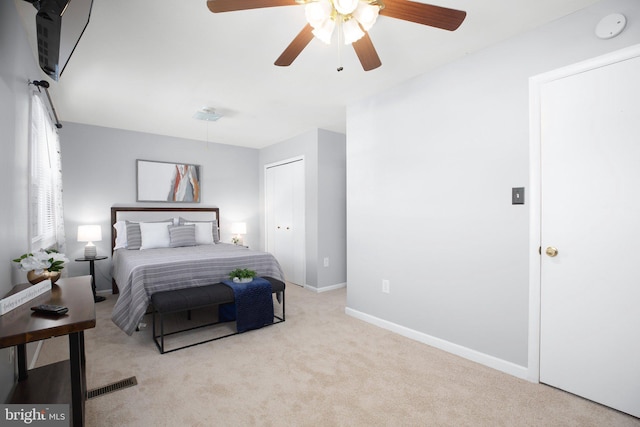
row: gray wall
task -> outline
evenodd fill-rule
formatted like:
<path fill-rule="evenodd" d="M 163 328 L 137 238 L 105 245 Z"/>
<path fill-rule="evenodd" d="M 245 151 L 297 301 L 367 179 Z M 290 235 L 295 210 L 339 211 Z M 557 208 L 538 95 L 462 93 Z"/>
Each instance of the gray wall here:
<path fill-rule="evenodd" d="M 465 355 L 477 356 L 486 362 L 497 359 L 501 368 L 525 375 L 528 352 L 528 252 L 537 249 L 528 243 L 529 206 L 511 206 L 511 187 L 529 186 L 529 77 L 640 42 L 640 9 L 636 0 L 601 1 L 591 7 L 443 67 L 350 106 L 347 113 L 348 271 L 347 312 Z M 612 12 L 621 12 L 629 18 L 625 33 L 611 40 L 599 40 L 593 33 L 598 20 Z M 382 293 L 381 280 L 390 280 L 390 294 Z"/>
<path fill-rule="evenodd" d="M 0 296 L 6 294 L 13 285 L 26 281 L 26 276 L 15 267 L 11 261 L 29 249 L 27 218 L 28 195 L 28 126 L 29 106 L 28 81 L 42 78 L 42 74 L 37 66 L 13 1 L 0 1 L 0 130 L 0 142 L 2 149 L 0 160 L 0 196 L 3 201 L 0 218 Z M 12 349 L 1 349 L 0 354 L 0 399 L 4 402 L 14 382 L 14 363 L 12 359 Z"/>
<path fill-rule="evenodd" d="M 67 235 L 67 252 L 70 259 L 83 256 L 84 244 L 76 241 L 78 224 L 101 224 L 103 232 L 103 240 L 96 243 L 98 254 L 110 256 L 110 207 L 115 204 L 128 205 L 155 206 L 159 204 L 136 203 L 136 159 L 154 160 L 196 164 L 201 166 L 202 202 L 191 206 L 215 206 L 220 208 L 221 241 L 231 242 L 230 223 L 237 221 L 247 222 L 246 243 L 252 247 L 258 246 L 259 226 L 258 197 L 258 151 L 254 149 L 197 141 L 73 123 L 65 123 L 60 131 L 63 165 L 65 228 Z M 98 289 L 111 289 L 110 260 L 95 263 Z M 88 274 L 88 264 L 71 262 L 68 271 L 71 276 Z"/>
<path fill-rule="evenodd" d="M 320 129 L 314 129 L 303 134 L 282 142 L 260 150 L 260 210 L 264 216 L 264 165 L 303 155 L 305 159 L 305 174 L 306 286 L 321 290 L 344 284 L 346 280 L 346 179 L 345 166 L 346 162 L 345 135 Z M 327 256 L 330 260 L 329 267 L 324 267 L 323 260 Z M 261 241 L 266 240 L 262 223 Z"/>
<path fill-rule="evenodd" d="M 318 143 L 318 204 L 317 208 L 318 224 L 318 239 L 317 264 L 318 284 L 319 288 L 344 284 L 347 276 L 346 243 L 346 141 L 345 135 L 320 129 Z M 329 258 L 329 266 L 324 268 L 324 258 Z"/>

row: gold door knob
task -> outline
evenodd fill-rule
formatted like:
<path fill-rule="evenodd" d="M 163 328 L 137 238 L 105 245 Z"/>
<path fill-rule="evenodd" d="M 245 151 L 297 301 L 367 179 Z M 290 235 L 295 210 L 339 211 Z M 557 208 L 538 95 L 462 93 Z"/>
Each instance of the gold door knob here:
<path fill-rule="evenodd" d="M 547 247 L 545 251 L 546 254 L 550 257 L 554 257 L 558 255 L 558 250 L 554 247 Z"/>

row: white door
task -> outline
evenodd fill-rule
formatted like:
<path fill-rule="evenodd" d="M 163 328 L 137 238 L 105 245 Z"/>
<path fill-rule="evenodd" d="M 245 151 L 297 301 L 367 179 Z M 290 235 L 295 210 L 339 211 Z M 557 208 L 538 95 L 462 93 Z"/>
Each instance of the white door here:
<path fill-rule="evenodd" d="M 304 286 L 305 282 L 305 233 L 304 210 L 304 162 L 301 158 L 293 161 L 267 167 L 265 172 L 266 238 L 266 249 L 276 257 L 284 271 L 286 280 L 292 283 Z"/>
<path fill-rule="evenodd" d="M 545 83 L 541 88 L 541 218 L 540 381 L 630 414 L 640 417 L 640 58 L 636 57 Z"/>

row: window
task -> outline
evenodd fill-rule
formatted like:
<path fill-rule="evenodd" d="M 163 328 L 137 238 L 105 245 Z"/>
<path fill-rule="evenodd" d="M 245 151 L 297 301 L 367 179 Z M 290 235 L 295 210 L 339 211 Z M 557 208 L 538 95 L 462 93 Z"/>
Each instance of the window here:
<path fill-rule="evenodd" d="M 60 147 L 58 135 L 41 95 L 38 91 L 34 91 L 32 96 L 31 117 L 30 172 L 30 188 L 29 203 L 31 251 L 55 247 L 60 250 L 64 242 L 64 228 L 62 210 L 62 185 Z"/>

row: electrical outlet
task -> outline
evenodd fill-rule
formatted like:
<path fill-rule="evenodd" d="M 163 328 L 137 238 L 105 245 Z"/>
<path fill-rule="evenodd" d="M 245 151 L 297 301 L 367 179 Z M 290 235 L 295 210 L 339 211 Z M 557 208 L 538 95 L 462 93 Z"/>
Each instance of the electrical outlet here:
<path fill-rule="evenodd" d="M 329 267 L 329 259 L 330 258 L 326 257 L 324 259 L 324 267 Z"/>
<path fill-rule="evenodd" d="M 385 293 L 389 294 L 390 292 L 390 281 L 385 279 L 383 279 L 382 282 L 382 292 Z"/>

